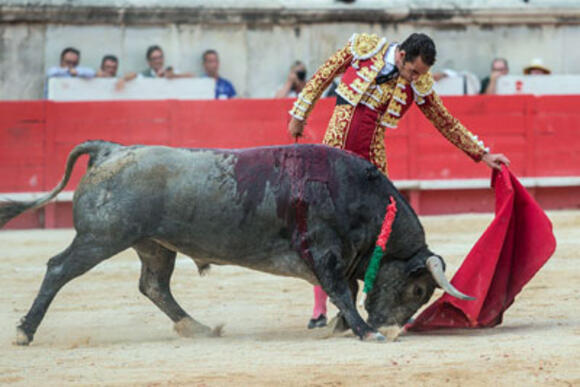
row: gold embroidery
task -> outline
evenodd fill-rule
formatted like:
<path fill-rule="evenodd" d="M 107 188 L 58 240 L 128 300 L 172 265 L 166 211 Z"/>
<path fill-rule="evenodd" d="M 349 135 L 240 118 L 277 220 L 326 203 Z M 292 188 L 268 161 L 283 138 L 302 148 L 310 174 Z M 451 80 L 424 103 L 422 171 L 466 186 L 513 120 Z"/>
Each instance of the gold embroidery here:
<path fill-rule="evenodd" d="M 350 86 L 356 93 L 361 94 L 367 89 L 370 83 L 365 81 L 360 78 L 355 78 L 357 79 L 354 79 Z"/>
<path fill-rule="evenodd" d="M 419 77 L 417 80 L 411 83 L 414 92 L 420 96 L 424 97 L 431 93 L 434 81 L 430 73 L 428 72 Z"/>
<path fill-rule="evenodd" d="M 355 107 L 350 105 L 345 104 L 341 105 L 337 105 L 330 120 L 323 139 L 322 143 L 337 148 L 344 149 L 346 135 Z"/>
<path fill-rule="evenodd" d="M 382 117 L 380 123 L 382 125 L 393 129 L 397 128 L 398 124 L 400 118 L 398 117 L 393 116 L 387 112 L 385 112 Z"/>
<path fill-rule="evenodd" d="M 356 105 L 358 101 L 360 95 L 355 92 L 348 87 L 345 83 L 342 82 L 341 81 L 335 92 L 347 101 L 352 105 Z"/>
<path fill-rule="evenodd" d="M 373 81 L 376 76 L 376 72 L 373 71 L 369 68 L 371 67 L 362 67 L 357 73 L 357 75 L 361 76 L 362 79 L 369 82 Z"/>
<path fill-rule="evenodd" d="M 369 160 L 380 170 L 388 177 L 387 166 L 387 161 L 385 147 L 384 143 L 385 129 L 383 126 L 377 125 L 374 133 L 370 148 Z"/>
<path fill-rule="evenodd" d="M 298 98 L 300 106 L 304 107 L 307 111 L 303 111 L 295 106 L 288 112 L 295 118 L 304 120 L 308 117 L 316 102 L 320 97 L 322 93 L 332 81 L 335 76 L 343 72 L 351 61 L 352 55 L 350 52 L 350 43 L 345 46 L 334 54 L 321 66 L 307 83 Z M 303 103 L 304 100 L 310 103 Z"/>
<path fill-rule="evenodd" d="M 385 45 L 386 41 L 385 39 L 380 39 L 377 35 L 361 34 L 354 34 L 351 39 L 351 52 L 355 60 L 367 59 L 374 55 Z"/>
<path fill-rule="evenodd" d="M 469 131 L 455 118 L 451 115 L 442 103 L 438 95 L 433 91 L 431 94 L 425 97 L 425 103 L 417 106 L 423 113 L 446 139 L 463 151 L 476 161 L 479 161 L 486 152 L 486 150 L 481 142 L 478 142 L 476 137 Z"/>

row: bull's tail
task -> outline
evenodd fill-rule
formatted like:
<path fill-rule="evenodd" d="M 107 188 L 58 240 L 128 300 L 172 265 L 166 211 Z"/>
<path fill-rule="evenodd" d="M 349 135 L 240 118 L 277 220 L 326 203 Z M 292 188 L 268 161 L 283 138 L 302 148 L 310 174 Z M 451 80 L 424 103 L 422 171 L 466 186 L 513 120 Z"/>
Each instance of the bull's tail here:
<path fill-rule="evenodd" d="M 50 192 L 35 200 L 27 201 L 10 201 L 0 202 L 0 229 L 10 220 L 27 211 L 36 209 L 41 207 L 57 196 L 58 193 L 61 192 L 68 182 L 74 166 L 78 157 L 84 154 L 90 154 L 89 166 L 93 164 L 94 160 L 102 150 L 108 149 L 113 146 L 118 146 L 120 145 L 102 141 L 87 141 L 75 147 L 70 153 L 67 160 L 65 173 L 58 185 Z"/>

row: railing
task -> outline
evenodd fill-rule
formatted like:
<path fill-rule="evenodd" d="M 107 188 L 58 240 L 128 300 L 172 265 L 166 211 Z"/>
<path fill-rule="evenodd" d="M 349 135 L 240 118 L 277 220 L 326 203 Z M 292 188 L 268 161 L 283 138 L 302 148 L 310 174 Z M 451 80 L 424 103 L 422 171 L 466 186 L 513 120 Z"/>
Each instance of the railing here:
<path fill-rule="evenodd" d="M 0 102 L 0 192 L 4 197 L 16 194 L 36 195 L 40 192 L 50 191 L 61 179 L 67 155 L 76 144 L 89 139 L 102 139 L 128 144 L 160 144 L 183 147 L 211 147 L 236 148 L 294 143 L 293 139 L 287 134 L 288 110 L 293 100 L 238 100 L 224 101 L 188 101 L 182 100 L 91 102 Z M 508 96 L 476 97 L 447 97 L 444 101 L 449 110 L 496 152 L 505 153 L 512 161 L 512 170 L 546 208 L 580 207 L 580 143 L 577 139 L 577 129 L 580 125 L 579 96 Z M 448 213 L 466 211 L 490 211 L 493 207 L 492 196 L 488 189 L 490 172 L 486 166 L 475 163 L 445 140 L 414 107 L 401 122 L 399 128 L 387 132 L 386 141 L 390 175 L 401 190 L 405 191 L 419 213 Z M 320 101 L 308 123 L 302 143 L 320 143 L 335 101 L 328 99 Z M 67 201 L 84 171 L 84 162 L 79 162 L 66 189 L 59 199 Z M 38 223 L 48 227 L 63 225 L 56 214 L 51 215 L 49 210 Z"/>

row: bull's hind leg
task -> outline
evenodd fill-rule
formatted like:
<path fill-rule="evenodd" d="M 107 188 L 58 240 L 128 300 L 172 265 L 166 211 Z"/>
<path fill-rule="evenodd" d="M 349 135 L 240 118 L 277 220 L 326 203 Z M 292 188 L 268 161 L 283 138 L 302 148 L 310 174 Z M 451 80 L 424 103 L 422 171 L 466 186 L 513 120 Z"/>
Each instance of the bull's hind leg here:
<path fill-rule="evenodd" d="M 176 252 L 170 250 L 151 240 L 144 240 L 133 246 L 137 252 L 142 263 L 141 277 L 139 283 L 139 290 L 147 297 L 175 323 L 174 328 L 179 335 L 184 337 L 205 336 L 209 336 L 213 334 L 210 328 L 198 322 L 191 317 L 181 308 L 172 295 L 170 288 L 170 280 L 174 269 Z"/>
<path fill-rule="evenodd" d="M 22 318 L 17 330 L 16 345 L 28 345 L 33 339 L 34 335 L 44 316 L 50 304 L 60 289 L 71 280 L 83 274 L 101 262 L 128 247 L 109 240 L 96 240 L 92 235 L 77 235 L 68 248 L 48 261 L 47 268 L 41 287 L 28 313 Z"/>

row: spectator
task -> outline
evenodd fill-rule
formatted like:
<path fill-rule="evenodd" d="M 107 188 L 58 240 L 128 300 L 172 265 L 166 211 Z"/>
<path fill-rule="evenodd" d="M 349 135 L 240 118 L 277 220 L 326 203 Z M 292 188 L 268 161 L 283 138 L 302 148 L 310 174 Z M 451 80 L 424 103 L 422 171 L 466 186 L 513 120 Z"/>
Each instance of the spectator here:
<path fill-rule="evenodd" d="M 100 68 L 96 75 L 97 77 L 114 78 L 117 76 L 118 66 L 118 58 L 113 55 L 105 55 L 102 59 Z"/>
<path fill-rule="evenodd" d="M 161 47 L 157 45 L 153 45 L 147 48 L 146 56 L 149 66 L 148 68 L 142 71 L 139 75 L 140 76 L 148 78 L 157 78 L 162 77 L 170 79 L 175 78 L 189 78 L 194 76 L 190 73 L 184 73 L 180 74 L 171 66 L 164 67 L 164 55 L 163 51 Z"/>
<path fill-rule="evenodd" d="M 486 94 L 491 95 L 496 94 L 497 83 L 498 77 L 509 74 L 509 68 L 507 60 L 503 58 L 496 58 L 492 61 L 491 70 L 491 74 L 483 79 L 481 83 L 481 87 L 480 94 Z"/>
<path fill-rule="evenodd" d="M 232 84 L 227 80 L 219 76 L 219 59 L 217 51 L 212 49 L 208 49 L 203 53 L 202 58 L 203 65 L 206 77 L 210 77 L 215 79 L 215 99 L 227 99 L 232 98 L 236 96 L 236 91 Z"/>
<path fill-rule="evenodd" d="M 93 78 L 95 75 L 95 71 L 89 68 L 82 67 L 78 66 L 80 62 L 80 52 L 78 49 L 71 47 L 67 47 L 61 52 L 60 59 L 60 66 L 50 68 L 47 73 L 47 77 L 70 77 Z"/>
<path fill-rule="evenodd" d="M 551 70 L 548 68 L 544 66 L 542 59 L 538 58 L 534 58 L 528 66 L 523 69 L 523 73 L 526 75 L 547 75 L 551 74 Z"/>
<path fill-rule="evenodd" d="M 168 79 L 183 78 L 190 78 L 195 75 L 191 73 L 179 73 L 170 66 L 164 67 L 164 54 L 162 48 L 157 45 L 151 45 L 146 52 L 146 57 L 149 67 L 141 72 L 139 73 L 132 72 L 125 75 L 119 79 L 115 86 L 116 90 L 120 91 L 124 89 L 127 82 L 139 77 L 150 78 L 164 78 Z"/>
<path fill-rule="evenodd" d="M 295 61 L 291 67 L 285 83 L 275 94 L 275 98 L 283 98 L 290 97 L 295 98 L 301 92 L 304 87 L 306 83 L 306 75 L 307 73 L 305 65 L 300 61 Z"/>

